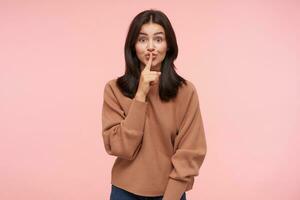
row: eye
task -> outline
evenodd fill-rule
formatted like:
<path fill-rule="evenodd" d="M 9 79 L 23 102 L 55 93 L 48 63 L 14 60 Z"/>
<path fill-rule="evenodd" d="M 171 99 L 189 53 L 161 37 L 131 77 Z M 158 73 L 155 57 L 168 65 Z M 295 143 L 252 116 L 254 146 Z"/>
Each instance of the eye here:
<path fill-rule="evenodd" d="M 143 42 L 147 39 L 143 38 L 139 38 L 138 40 L 139 42 Z"/>
<path fill-rule="evenodd" d="M 161 39 L 163 38 L 159 37 L 155 39 L 157 40 L 155 41 L 161 42 L 163 40 Z"/>

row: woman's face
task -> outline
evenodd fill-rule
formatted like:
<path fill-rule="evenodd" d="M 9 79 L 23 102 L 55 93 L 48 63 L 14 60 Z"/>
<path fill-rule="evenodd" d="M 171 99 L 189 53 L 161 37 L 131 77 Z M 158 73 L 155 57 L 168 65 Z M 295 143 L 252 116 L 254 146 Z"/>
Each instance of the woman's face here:
<path fill-rule="evenodd" d="M 150 52 L 152 52 L 153 56 L 151 70 L 160 71 L 162 61 L 164 60 L 166 53 L 167 49 L 167 45 L 164 28 L 160 25 L 155 23 L 147 23 L 142 26 L 135 44 L 135 48 L 137 56 L 141 63 L 141 69 L 143 69 L 149 59 Z"/>

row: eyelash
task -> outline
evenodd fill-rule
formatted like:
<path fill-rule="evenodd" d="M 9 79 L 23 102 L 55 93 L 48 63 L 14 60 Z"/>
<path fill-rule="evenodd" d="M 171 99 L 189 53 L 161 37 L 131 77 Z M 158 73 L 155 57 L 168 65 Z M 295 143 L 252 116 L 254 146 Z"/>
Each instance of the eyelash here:
<path fill-rule="evenodd" d="M 142 42 L 140 41 L 145 39 L 146 38 L 139 38 L 138 41 Z M 163 40 L 162 38 L 156 38 L 159 39 L 160 41 L 164 41 Z"/>

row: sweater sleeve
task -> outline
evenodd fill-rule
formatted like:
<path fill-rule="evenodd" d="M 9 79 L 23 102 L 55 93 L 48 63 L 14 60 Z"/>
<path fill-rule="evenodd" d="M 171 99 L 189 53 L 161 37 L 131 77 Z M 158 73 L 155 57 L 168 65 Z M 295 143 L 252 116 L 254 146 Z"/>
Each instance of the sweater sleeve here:
<path fill-rule="evenodd" d="M 172 171 L 169 175 L 169 179 L 165 190 L 163 200 L 180 200 L 181 197 L 186 190 L 188 183 L 192 180 L 194 176 L 197 176 L 206 154 L 206 142 L 204 130 L 199 104 L 197 92 L 193 85 L 193 90 L 191 94 L 187 99 L 187 106 L 183 106 L 184 111 L 181 112 L 185 113 L 178 130 L 178 134 L 175 139 L 174 146 L 176 150 L 171 159 L 173 167 Z"/>
<path fill-rule="evenodd" d="M 122 109 L 109 83 L 106 83 L 104 90 L 103 100 L 102 117 L 102 133 L 105 149 L 108 154 L 123 158 L 129 160 L 133 160 L 136 156 L 141 146 L 143 136 L 144 128 L 144 124 L 146 116 L 147 102 L 144 102 L 134 99 L 132 101 L 126 117 L 125 113 Z"/>

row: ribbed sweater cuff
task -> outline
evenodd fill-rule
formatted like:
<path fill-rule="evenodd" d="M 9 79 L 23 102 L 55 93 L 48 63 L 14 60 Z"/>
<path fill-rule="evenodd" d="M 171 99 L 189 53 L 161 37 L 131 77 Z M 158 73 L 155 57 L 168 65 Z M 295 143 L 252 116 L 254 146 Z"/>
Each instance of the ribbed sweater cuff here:
<path fill-rule="evenodd" d="M 133 99 L 129 109 L 128 114 L 125 121 L 124 120 L 124 125 L 129 128 L 135 130 L 139 131 L 143 131 L 144 129 L 144 124 L 146 116 L 147 102 L 143 102 L 135 99 Z"/>
<path fill-rule="evenodd" d="M 165 191 L 163 198 L 163 200 L 180 200 L 182 195 L 183 195 L 187 186 L 188 182 L 180 181 L 171 178 L 170 177 L 166 188 Z"/>

